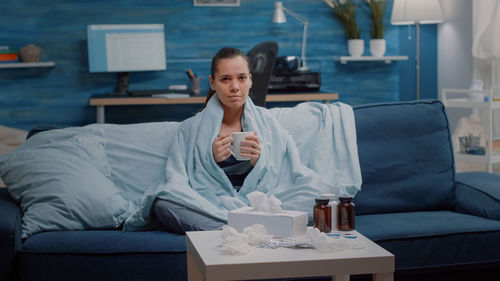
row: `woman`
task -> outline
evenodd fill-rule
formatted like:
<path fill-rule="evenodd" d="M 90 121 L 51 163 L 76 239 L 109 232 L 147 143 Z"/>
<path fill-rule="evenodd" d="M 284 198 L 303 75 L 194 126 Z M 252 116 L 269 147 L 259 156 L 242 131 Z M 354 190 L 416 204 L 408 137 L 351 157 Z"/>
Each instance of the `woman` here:
<path fill-rule="evenodd" d="M 224 171 L 236 190 L 240 189 L 246 176 L 259 159 L 260 153 L 259 141 L 256 133 L 252 136 L 248 136 L 241 142 L 240 149 L 241 156 L 249 159 L 249 161 L 237 161 L 232 154 L 232 132 L 242 132 L 241 121 L 244 105 L 249 93 L 252 83 L 247 56 L 239 50 L 234 48 L 221 48 L 214 57 L 211 64 L 211 73 L 209 77 L 211 89 L 207 95 L 206 105 L 212 96 L 216 93 L 224 111 L 221 127 L 219 135 L 212 144 L 212 151 L 214 160 Z M 178 205 L 160 199 L 155 202 L 154 211 L 156 216 L 167 230 L 177 233 L 182 233 L 186 230 L 206 230 L 219 227 L 223 223 L 219 221 L 213 221 L 190 211 Z"/>
<path fill-rule="evenodd" d="M 265 108 L 255 106 L 248 96 L 252 83 L 248 60 L 242 52 L 233 48 L 221 48 L 212 60 L 210 80 L 211 90 L 208 95 L 204 109 L 195 116 L 180 123 L 176 138 L 171 147 L 166 165 L 164 182 L 147 195 L 155 198 L 153 209 L 156 217 L 169 232 L 180 233 L 193 230 L 207 230 L 220 228 L 226 222 L 228 211 L 248 205 L 247 195 L 254 191 L 260 191 L 269 196 L 273 195 L 282 201 L 284 209 L 294 209 L 308 212 L 312 221 L 311 212 L 315 197 L 322 193 L 338 193 L 339 189 L 335 186 L 321 180 L 318 175 L 301 162 L 298 150 L 291 136 Z M 249 161 L 237 161 L 231 154 L 231 133 L 243 131 L 253 132 L 253 136 L 249 136 L 241 143 L 241 156 L 249 158 Z"/>
<path fill-rule="evenodd" d="M 226 160 L 230 164 L 234 164 L 236 160 L 232 155 L 231 150 L 231 136 L 233 132 L 238 132 L 242 131 L 241 119 L 243 114 L 244 105 L 249 93 L 252 83 L 248 59 L 242 52 L 237 49 L 231 48 L 222 48 L 215 56 L 212 62 L 210 80 L 211 89 L 207 96 L 207 103 L 213 95 L 216 93 L 224 111 L 224 115 L 219 136 L 214 142 L 212 147 L 214 159 L 218 164 Z M 250 159 L 251 166 L 255 166 L 260 154 L 260 145 L 256 134 L 247 138 L 241 144 L 241 155 Z"/>

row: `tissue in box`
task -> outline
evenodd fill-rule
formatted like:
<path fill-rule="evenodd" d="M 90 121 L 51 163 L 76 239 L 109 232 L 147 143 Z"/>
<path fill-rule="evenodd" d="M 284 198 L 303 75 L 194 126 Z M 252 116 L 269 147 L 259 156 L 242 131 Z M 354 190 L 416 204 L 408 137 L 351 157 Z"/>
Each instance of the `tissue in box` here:
<path fill-rule="evenodd" d="M 285 211 L 279 213 L 275 213 L 260 211 L 253 211 L 253 207 L 243 207 L 241 208 L 230 211 L 228 217 L 228 225 L 236 229 L 237 231 L 242 232 L 244 228 L 256 224 L 260 224 L 264 225 L 268 233 L 275 236 L 286 237 L 302 235 L 306 234 L 308 216 L 306 212 L 285 210 Z"/>

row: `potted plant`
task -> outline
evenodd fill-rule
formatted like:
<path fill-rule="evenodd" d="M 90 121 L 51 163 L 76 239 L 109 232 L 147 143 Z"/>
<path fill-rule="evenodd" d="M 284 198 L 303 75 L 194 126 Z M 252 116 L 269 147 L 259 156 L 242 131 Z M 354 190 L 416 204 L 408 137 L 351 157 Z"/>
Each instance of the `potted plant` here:
<path fill-rule="evenodd" d="M 370 46 L 370 51 L 372 55 L 376 57 L 380 57 L 384 56 L 386 49 L 386 42 L 384 38 L 385 26 L 383 20 L 386 4 L 387 0 L 365 0 L 368 6 L 371 14 L 372 21 L 372 25 L 370 35 L 371 35 Z"/>
<path fill-rule="evenodd" d="M 323 0 L 333 11 L 335 17 L 338 21 L 344 28 L 345 34 L 348 40 L 348 46 L 349 54 L 354 57 L 358 57 L 362 55 L 364 51 L 364 41 L 360 37 L 360 30 L 357 24 L 355 14 L 358 4 L 353 0 Z"/>

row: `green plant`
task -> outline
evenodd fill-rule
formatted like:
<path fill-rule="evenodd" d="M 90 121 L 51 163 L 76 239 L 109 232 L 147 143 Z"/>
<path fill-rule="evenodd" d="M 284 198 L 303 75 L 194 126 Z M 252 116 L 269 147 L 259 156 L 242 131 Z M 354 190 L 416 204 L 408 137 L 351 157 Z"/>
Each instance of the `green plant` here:
<path fill-rule="evenodd" d="M 384 38 L 385 26 L 383 23 L 383 19 L 387 0 L 366 0 L 366 2 L 370 10 L 372 19 L 371 36 L 372 39 L 382 39 Z"/>
<path fill-rule="evenodd" d="M 348 39 L 360 39 L 360 30 L 356 22 L 355 13 L 358 6 L 354 0 L 346 0 L 342 1 L 336 0 L 324 0 L 325 3 L 331 7 L 337 20 L 341 23 L 344 28 L 345 34 Z"/>

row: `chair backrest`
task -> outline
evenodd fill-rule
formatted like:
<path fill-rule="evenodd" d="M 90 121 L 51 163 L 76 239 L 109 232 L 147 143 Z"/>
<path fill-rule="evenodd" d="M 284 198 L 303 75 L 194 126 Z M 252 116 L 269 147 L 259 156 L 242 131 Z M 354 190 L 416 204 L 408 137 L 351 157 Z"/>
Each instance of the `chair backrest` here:
<path fill-rule="evenodd" d="M 250 70 L 252 77 L 252 87 L 249 94 L 250 97 L 254 103 L 259 106 L 265 106 L 265 100 L 268 90 L 268 86 L 278 52 L 278 44 L 274 41 L 265 41 L 255 46 L 249 51 L 247 55 L 249 59 L 250 66 Z"/>

